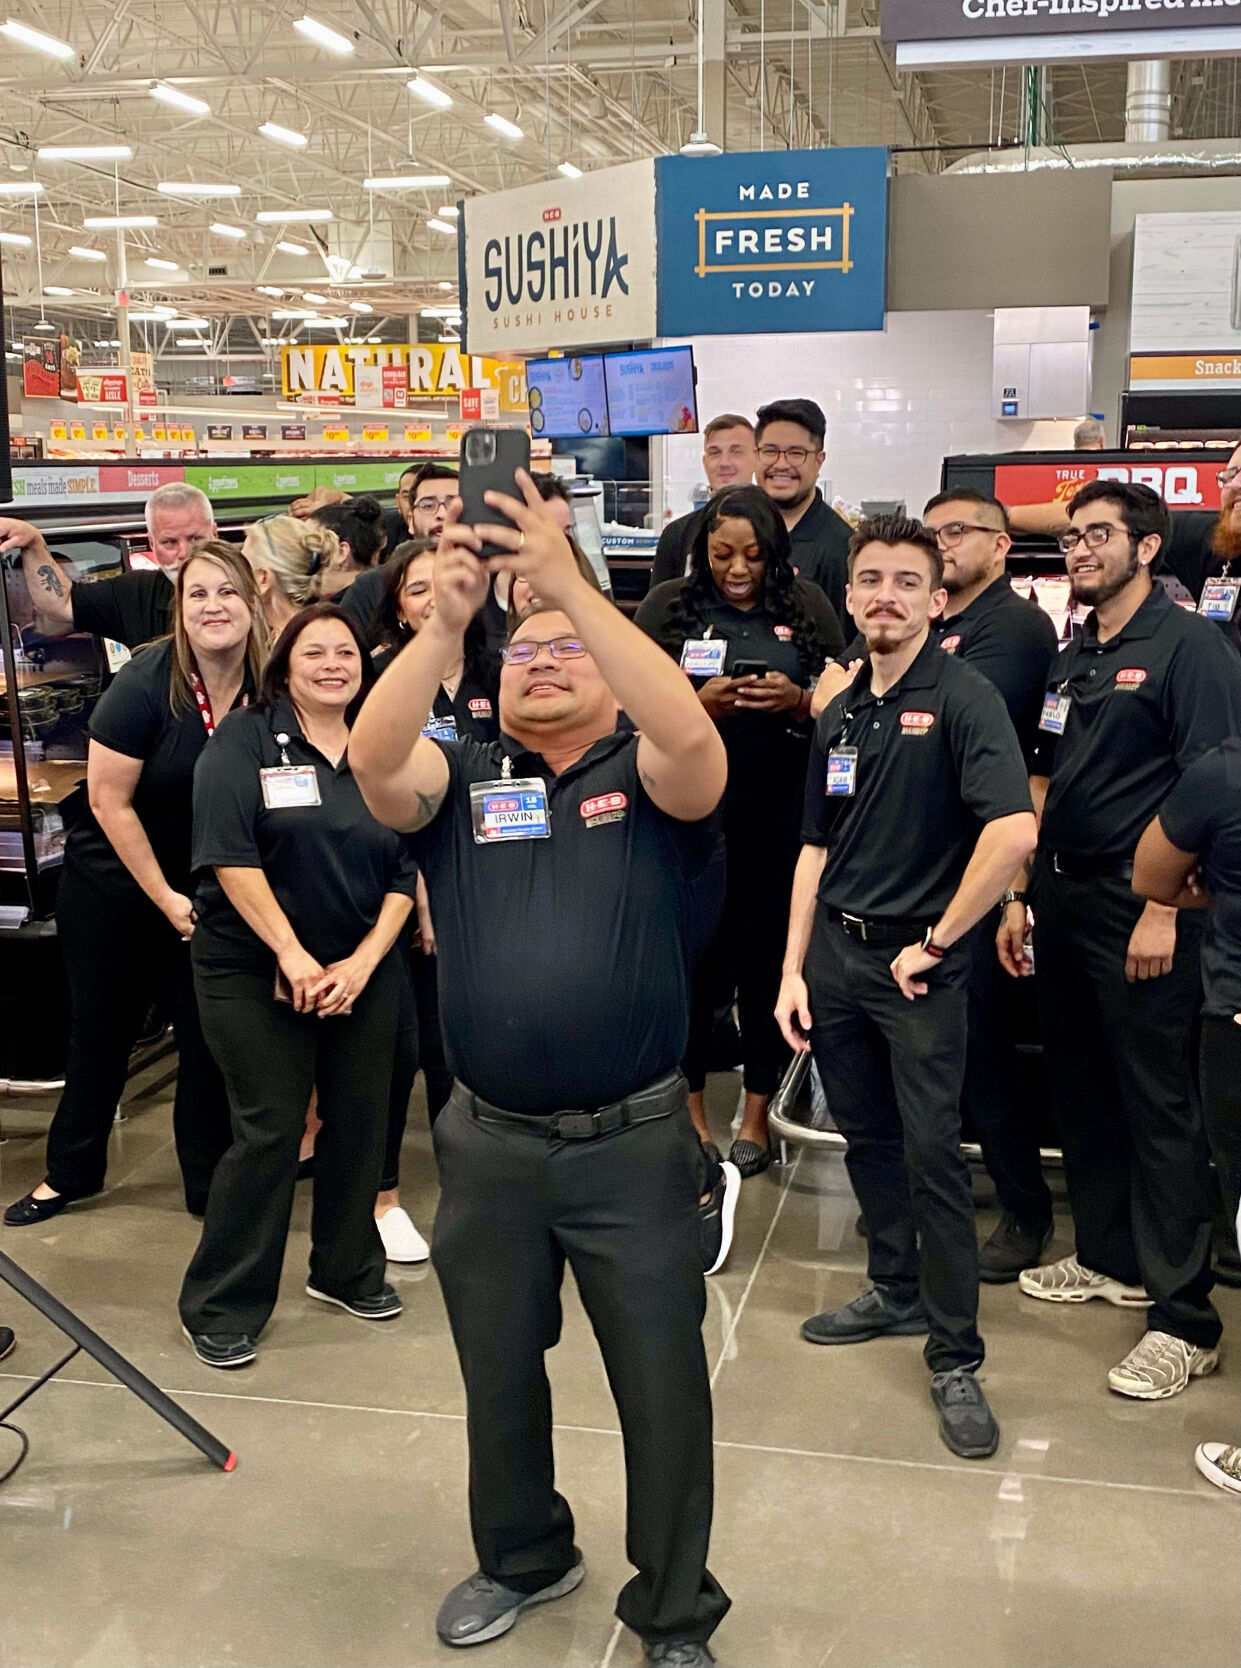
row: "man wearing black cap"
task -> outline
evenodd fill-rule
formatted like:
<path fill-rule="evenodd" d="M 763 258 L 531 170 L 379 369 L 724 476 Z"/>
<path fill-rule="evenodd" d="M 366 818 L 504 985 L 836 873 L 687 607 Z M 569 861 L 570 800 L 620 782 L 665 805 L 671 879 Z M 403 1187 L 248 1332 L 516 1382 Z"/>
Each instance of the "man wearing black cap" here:
<path fill-rule="evenodd" d="M 818 584 L 826 593 L 843 625 L 849 626 L 844 597 L 848 581 L 849 524 L 826 503 L 816 483 L 825 461 L 826 418 L 821 408 L 811 399 L 782 399 L 759 408 L 755 432 L 758 462 L 757 482 L 780 510 L 791 538 L 793 567 L 800 577 Z"/>

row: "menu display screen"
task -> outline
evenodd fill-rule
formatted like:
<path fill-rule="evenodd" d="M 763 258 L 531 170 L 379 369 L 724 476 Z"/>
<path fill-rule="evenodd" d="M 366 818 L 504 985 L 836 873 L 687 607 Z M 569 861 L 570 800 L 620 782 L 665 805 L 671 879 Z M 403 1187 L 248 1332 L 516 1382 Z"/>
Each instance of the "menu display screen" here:
<path fill-rule="evenodd" d="M 529 360 L 525 363 L 529 397 L 531 430 L 535 438 L 576 439 L 609 435 L 608 411 L 603 357 L 595 355 Z"/>
<path fill-rule="evenodd" d="M 698 432 L 693 355 L 689 346 L 605 355 L 604 360 L 610 431 L 614 436 L 640 436 Z"/>

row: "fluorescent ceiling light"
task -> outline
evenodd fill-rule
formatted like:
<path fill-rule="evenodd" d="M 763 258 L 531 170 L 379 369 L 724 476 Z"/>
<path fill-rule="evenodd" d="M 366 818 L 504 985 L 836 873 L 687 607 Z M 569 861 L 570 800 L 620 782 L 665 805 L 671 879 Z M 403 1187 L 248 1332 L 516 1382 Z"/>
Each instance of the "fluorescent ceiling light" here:
<path fill-rule="evenodd" d="M 9 18 L 0 28 L 0 32 L 12 39 L 48 55 L 64 60 L 70 60 L 77 56 L 77 50 L 71 45 Z"/>
<path fill-rule="evenodd" d="M 240 184 L 230 183 L 175 182 L 159 182 L 155 188 L 161 193 L 172 196 L 203 198 L 216 198 L 235 197 L 241 194 Z"/>
<path fill-rule="evenodd" d="M 173 316 L 176 309 L 164 309 L 160 308 L 147 311 L 130 311 L 129 316 L 130 322 L 154 323 L 167 323 Z"/>
<path fill-rule="evenodd" d="M 301 299 L 314 305 L 326 305 L 328 301 L 326 297 L 317 293 L 311 292 L 301 292 Z"/>
<path fill-rule="evenodd" d="M 0 243 L 17 247 L 30 247 L 32 239 L 24 234 L 2 231 L 0 235 Z"/>
<path fill-rule="evenodd" d="M 131 229 L 155 227 L 158 223 L 157 216 L 136 214 L 112 216 L 88 216 L 83 219 L 83 227 L 87 229 Z"/>
<path fill-rule="evenodd" d="M 577 167 L 571 162 L 566 161 L 560 163 L 557 168 L 557 172 L 568 179 L 576 179 L 582 177 L 582 170 Z"/>
<path fill-rule="evenodd" d="M 295 256 L 305 256 L 309 252 L 306 247 L 294 242 L 282 240 L 277 242 L 274 247 L 278 251 Z"/>
<path fill-rule="evenodd" d="M 415 174 L 398 176 L 375 176 L 366 178 L 363 182 L 364 189 L 371 190 L 438 189 L 447 186 L 452 182 L 450 176 L 443 174 Z"/>
<path fill-rule="evenodd" d="M 272 309 L 270 316 L 274 319 L 290 319 L 305 320 L 317 317 L 316 312 L 312 309 L 303 309 L 288 308 L 284 309 Z"/>
<path fill-rule="evenodd" d="M 354 53 L 354 44 L 346 37 L 307 15 L 294 21 L 293 28 L 304 37 L 332 52 L 342 55 Z"/>
<path fill-rule="evenodd" d="M 897 43 L 895 51 L 896 67 L 901 70 L 934 69 L 947 65 L 1016 63 L 1024 65 L 1055 61 L 1131 59 L 1147 56 L 1156 48 L 1161 59 L 1241 53 L 1241 28 L 1224 26 L 1176 30 L 1160 28 L 1156 31 L 1104 32 L 969 40 L 957 39 Z"/>
<path fill-rule="evenodd" d="M 349 304 L 352 311 L 362 314 L 369 314 L 373 313 L 373 308 L 370 304 L 359 301 L 353 301 Z"/>
<path fill-rule="evenodd" d="M 378 335 L 372 335 L 365 338 L 365 339 L 368 344 L 377 344 L 382 341 L 382 337 Z"/>
<path fill-rule="evenodd" d="M 121 160 L 132 159 L 133 149 L 127 144 L 100 144 L 96 145 L 51 145 L 38 147 L 36 154 L 38 160 L 46 162 L 68 161 Z"/>
<path fill-rule="evenodd" d="M 450 222 L 431 217 L 425 222 L 429 228 L 446 235 L 457 236 L 457 227 Z"/>
<path fill-rule="evenodd" d="M 515 141 L 524 137 L 523 130 L 515 123 L 496 113 L 490 113 L 484 119 L 485 124 L 505 137 Z"/>
<path fill-rule="evenodd" d="M 333 219 L 333 212 L 328 208 L 309 208 L 307 209 L 285 209 L 258 211 L 255 216 L 256 223 L 263 224 L 304 223 L 325 222 Z"/>
<path fill-rule="evenodd" d="M 282 298 L 286 292 L 283 289 L 276 287 L 265 285 L 259 285 L 257 288 L 258 292 L 271 297 Z"/>
<path fill-rule="evenodd" d="M 71 296 L 76 292 L 71 288 L 55 285 L 45 285 L 43 292 L 45 295 L 66 297 Z"/>
<path fill-rule="evenodd" d="M 144 262 L 146 266 L 161 270 L 173 272 L 181 270 L 178 262 L 156 257 L 147 257 Z"/>
<path fill-rule="evenodd" d="M 193 114 L 202 115 L 210 113 L 210 105 L 205 101 L 166 83 L 156 83 L 149 89 L 150 95 L 160 101 Z"/>
<path fill-rule="evenodd" d="M 277 346 L 284 345 L 286 338 L 266 336 L 259 339 L 262 345 L 267 346 Z"/>
<path fill-rule="evenodd" d="M 8 197 L 33 197 L 42 193 L 44 188 L 41 183 L 30 181 L 6 181 L 0 183 L 0 195 Z"/>
<path fill-rule="evenodd" d="M 177 317 L 167 320 L 168 328 L 174 330 L 184 329 L 201 330 L 210 328 L 210 321 L 205 318 L 187 318 Z"/>
<path fill-rule="evenodd" d="M 272 140 L 296 149 L 304 148 L 308 143 L 308 136 L 269 121 L 260 125 L 258 132 Z"/>
<path fill-rule="evenodd" d="M 106 252 L 83 246 L 74 245 L 70 247 L 69 254 L 79 259 L 95 262 L 104 262 L 108 258 Z"/>
<path fill-rule="evenodd" d="M 244 229 L 224 223 L 211 223 L 209 231 L 217 236 L 238 240 L 245 239 L 248 234 Z"/>
<path fill-rule="evenodd" d="M 420 316 L 439 319 L 455 319 L 461 317 L 461 309 L 457 306 L 444 306 L 442 307 L 425 307 L 420 310 Z"/>
<path fill-rule="evenodd" d="M 441 205 L 436 212 L 439 217 L 455 220 L 459 218 L 460 212 L 459 208 L 455 205 Z"/>
<path fill-rule="evenodd" d="M 445 292 L 453 290 L 455 286 L 450 281 L 439 281 L 438 286 L 440 290 Z"/>
<path fill-rule="evenodd" d="M 451 107 L 453 100 L 449 94 L 420 75 L 407 82 L 407 87 L 411 94 L 438 108 L 445 109 Z"/>

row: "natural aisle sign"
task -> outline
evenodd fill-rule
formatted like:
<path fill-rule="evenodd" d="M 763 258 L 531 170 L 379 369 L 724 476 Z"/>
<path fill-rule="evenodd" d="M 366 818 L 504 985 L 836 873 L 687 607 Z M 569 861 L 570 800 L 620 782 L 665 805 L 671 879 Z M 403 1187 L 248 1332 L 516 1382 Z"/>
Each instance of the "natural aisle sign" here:
<path fill-rule="evenodd" d="M 380 367 L 383 387 L 382 369 L 395 368 L 406 372 L 408 400 L 457 397 L 462 389 L 488 382 L 500 389 L 502 396 L 510 379 L 504 375 L 508 368 L 492 360 L 469 357 L 453 344 L 319 345 L 286 346 L 281 349 L 282 394 L 285 399 L 319 399 L 339 403 L 355 402 L 357 367 Z M 387 404 L 381 393 L 380 404 Z"/>

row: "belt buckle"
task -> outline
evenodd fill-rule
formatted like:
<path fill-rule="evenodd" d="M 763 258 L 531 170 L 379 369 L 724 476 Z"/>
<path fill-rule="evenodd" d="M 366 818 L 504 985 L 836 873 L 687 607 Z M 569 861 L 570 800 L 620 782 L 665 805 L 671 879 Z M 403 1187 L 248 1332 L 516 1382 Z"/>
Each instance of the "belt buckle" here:
<path fill-rule="evenodd" d="M 557 1117 L 555 1131 L 558 1138 L 570 1140 L 579 1140 L 592 1138 L 600 1133 L 600 1114 L 596 1112 L 583 1112 L 564 1112 Z"/>
<path fill-rule="evenodd" d="M 856 927 L 860 938 L 865 943 L 868 938 L 866 921 L 862 918 L 842 912 L 842 920 L 846 925 L 846 931 Z"/>

